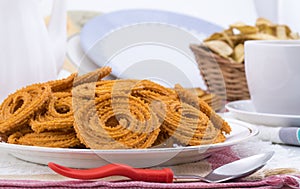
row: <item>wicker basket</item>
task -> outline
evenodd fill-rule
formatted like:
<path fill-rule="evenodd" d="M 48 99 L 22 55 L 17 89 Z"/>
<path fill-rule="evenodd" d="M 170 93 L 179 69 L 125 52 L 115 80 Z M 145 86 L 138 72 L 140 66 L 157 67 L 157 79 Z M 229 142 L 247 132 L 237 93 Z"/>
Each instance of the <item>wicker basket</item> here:
<path fill-rule="evenodd" d="M 245 74 L 245 69 L 244 64 L 240 64 L 235 62 L 230 61 L 212 52 L 206 47 L 202 45 L 193 45 L 193 43 L 190 47 L 194 54 L 201 74 L 207 87 L 210 92 L 218 95 L 225 100 L 230 101 L 245 99 L 249 99 L 250 98 L 246 79 Z"/>

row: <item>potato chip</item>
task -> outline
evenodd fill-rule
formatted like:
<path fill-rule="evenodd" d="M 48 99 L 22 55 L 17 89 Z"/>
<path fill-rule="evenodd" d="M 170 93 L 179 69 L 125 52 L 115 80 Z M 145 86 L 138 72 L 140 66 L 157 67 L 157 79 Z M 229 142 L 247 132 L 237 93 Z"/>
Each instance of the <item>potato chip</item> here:
<path fill-rule="evenodd" d="M 221 33 L 225 33 L 230 36 L 234 35 L 234 34 L 231 28 L 225 30 Z"/>
<path fill-rule="evenodd" d="M 286 35 L 289 36 L 292 32 L 290 28 L 286 25 L 279 25 L 280 27 L 284 27 L 286 32 Z"/>
<path fill-rule="evenodd" d="M 240 31 L 240 33 L 245 34 L 249 34 L 256 33 L 258 32 L 258 28 L 254 26 L 247 25 L 241 22 L 240 22 L 230 25 L 230 28 L 232 28 L 236 29 Z"/>
<path fill-rule="evenodd" d="M 291 40 L 300 39 L 299 33 L 293 33 L 290 28 L 286 25 L 273 24 L 270 20 L 263 18 L 258 18 L 256 21 L 255 26 L 248 25 L 242 22 L 238 22 L 231 24 L 229 28 L 222 31 L 223 32 L 218 32 L 211 35 L 211 36 L 204 40 L 205 41 L 204 45 L 206 45 L 212 51 L 220 56 L 225 57 L 229 62 L 244 63 L 244 42 L 248 40 Z"/>
<path fill-rule="evenodd" d="M 227 58 L 228 57 L 233 53 L 233 49 L 226 43 L 224 41 L 218 40 L 214 40 L 212 41 L 208 41 L 204 42 L 204 46 L 205 44 L 209 49 L 223 57 Z"/>
<path fill-rule="evenodd" d="M 258 18 L 256 21 L 256 26 L 267 25 L 265 26 L 270 26 L 274 25 L 271 21 L 265 18 Z"/>
<path fill-rule="evenodd" d="M 241 63 L 244 61 L 244 45 L 242 44 L 238 44 L 234 49 L 233 58 L 236 62 Z"/>
<path fill-rule="evenodd" d="M 234 45 L 238 43 L 239 43 L 240 37 L 239 37 L 235 35 L 234 34 L 232 30 L 233 29 L 228 29 L 226 30 L 225 30 L 221 32 L 217 32 L 208 37 L 209 38 L 204 39 L 204 43 L 206 41 L 219 40 L 223 41 L 227 43 L 232 47 L 236 46 Z"/>
<path fill-rule="evenodd" d="M 255 33 L 257 34 L 252 34 L 246 35 L 244 36 L 246 40 L 277 40 L 278 38 L 274 36 L 268 34 L 260 33 Z"/>
<path fill-rule="evenodd" d="M 261 25 L 257 26 L 259 30 L 259 33 L 262 33 L 271 35 L 275 36 L 276 34 L 276 27 L 267 25 Z"/>
<path fill-rule="evenodd" d="M 259 31 L 257 27 L 251 26 L 242 26 L 244 27 L 235 28 L 238 29 L 241 33 L 246 34 L 250 34 L 257 33 Z"/>
<path fill-rule="evenodd" d="M 287 35 L 286 28 L 283 26 L 277 26 L 276 29 L 276 35 L 278 39 L 282 39 L 283 40 L 287 39 Z"/>
<path fill-rule="evenodd" d="M 222 33 L 215 33 L 211 35 L 211 36 L 204 40 L 205 41 L 219 40 L 219 39 L 223 37 Z"/>
<path fill-rule="evenodd" d="M 227 33 L 228 32 L 223 32 L 222 35 L 227 43 L 233 48 L 234 46 L 233 40 L 231 39 Z"/>

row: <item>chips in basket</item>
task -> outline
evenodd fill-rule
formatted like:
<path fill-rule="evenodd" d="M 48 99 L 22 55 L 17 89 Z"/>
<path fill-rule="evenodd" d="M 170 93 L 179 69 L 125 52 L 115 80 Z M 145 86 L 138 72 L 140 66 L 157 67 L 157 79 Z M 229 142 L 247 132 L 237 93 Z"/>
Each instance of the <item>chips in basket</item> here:
<path fill-rule="evenodd" d="M 293 33 L 287 25 L 283 25 L 275 24 L 268 20 L 264 18 L 258 18 L 256 21 L 255 26 L 248 25 L 244 23 L 240 22 L 235 23 L 230 25 L 229 28 L 221 32 L 214 33 L 206 39 L 205 39 L 203 44 L 215 53 L 225 58 L 230 60 L 230 62 L 243 63 L 244 61 L 244 42 L 248 40 L 287 40 L 300 39 L 299 33 Z"/>

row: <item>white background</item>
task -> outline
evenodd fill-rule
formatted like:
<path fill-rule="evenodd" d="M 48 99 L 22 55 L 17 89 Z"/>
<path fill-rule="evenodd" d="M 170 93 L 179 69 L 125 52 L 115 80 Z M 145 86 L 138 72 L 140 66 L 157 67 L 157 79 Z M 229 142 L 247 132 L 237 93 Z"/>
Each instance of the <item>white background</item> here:
<path fill-rule="evenodd" d="M 300 0 L 67 0 L 67 6 L 68 10 L 81 10 L 98 11 L 104 13 L 124 9 L 134 9 L 138 8 L 155 9 L 172 11 L 198 17 L 210 21 L 226 28 L 228 25 L 238 21 L 242 21 L 249 24 L 254 24 L 255 20 L 258 16 L 262 16 L 271 20 L 276 23 L 286 24 L 290 26 L 293 31 L 300 32 Z M 43 9 L 46 15 L 50 12 L 52 0 L 40 0 L 43 5 Z"/>
<path fill-rule="evenodd" d="M 106 0 L 86 0 L 83 6 L 79 7 L 77 5 L 82 3 L 82 0 L 68 0 L 68 9 L 82 9 L 83 7 L 89 10 L 99 10 L 103 12 L 106 12 L 123 9 L 138 8 L 143 8 L 164 10 L 173 11 L 190 15 L 204 19 L 218 24 L 224 27 L 231 23 L 235 20 L 242 20 L 246 22 L 254 22 L 256 15 L 255 8 L 252 0 L 110 0 L 109 2 Z"/>

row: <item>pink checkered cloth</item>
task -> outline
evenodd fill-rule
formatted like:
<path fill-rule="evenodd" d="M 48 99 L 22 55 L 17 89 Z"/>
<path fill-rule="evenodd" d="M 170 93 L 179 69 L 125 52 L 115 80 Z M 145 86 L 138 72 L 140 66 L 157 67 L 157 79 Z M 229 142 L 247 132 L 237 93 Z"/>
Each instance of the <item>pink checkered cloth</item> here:
<path fill-rule="evenodd" d="M 205 183 L 201 182 L 183 183 L 155 183 L 135 181 L 118 182 L 100 181 L 82 181 L 78 180 L 64 181 L 40 181 L 8 180 L 0 180 L 0 188 L 97 188 L 120 189 L 128 189 L 132 188 L 151 189 L 175 189 L 180 188 L 184 189 L 217 188 L 263 188 L 267 189 L 276 188 L 300 188 L 299 181 L 297 181 L 298 177 L 283 175 L 281 176 L 274 176 L 264 179 L 260 181 L 246 182 L 239 182 L 217 183 Z"/>
<path fill-rule="evenodd" d="M 222 183 L 209 183 L 201 182 L 179 183 L 158 183 L 135 181 L 105 181 L 101 180 L 95 181 L 71 180 L 63 181 L 49 181 L 27 180 L 0 180 L 0 188 L 103 188 L 118 189 L 137 188 L 148 189 L 152 188 L 155 189 L 162 188 L 166 189 L 187 188 L 191 189 L 196 188 L 300 188 L 300 176 L 294 175 L 277 175 L 254 181 L 249 181 L 241 179 L 233 181 Z M 239 159 L 237 155 L 229 148 L 223 150 L 213 154 L 206 160 L 211 166 L 212 170 L 220 166 L 233 161 Z"/>

